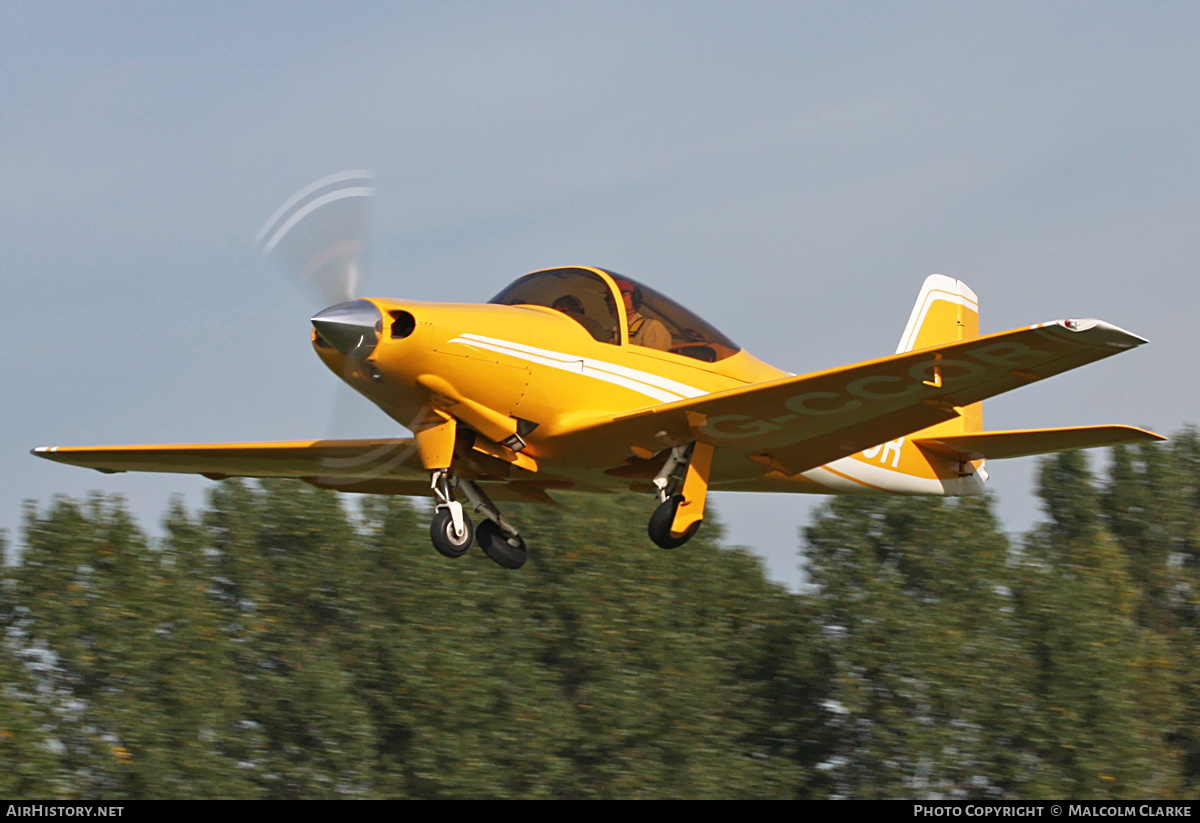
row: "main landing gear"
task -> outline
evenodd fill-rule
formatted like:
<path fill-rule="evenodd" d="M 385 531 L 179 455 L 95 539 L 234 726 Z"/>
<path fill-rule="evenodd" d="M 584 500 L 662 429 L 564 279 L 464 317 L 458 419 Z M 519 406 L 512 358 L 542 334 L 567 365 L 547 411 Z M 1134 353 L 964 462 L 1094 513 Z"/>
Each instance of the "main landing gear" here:
<path fill-rule="evenodd" d="M 713 451 L 713 445 L 697 441 L 686 445 L 673 447 L 665 464 L 653 481 L 659 503 L 648 522 L 648 534 L 652 541 L 661 548 L 672 549 L 681 546 L 693 537 L 702 524 Z"/>
<path fill-rule="evenodd" d="M 448 469 L 437 469 L 432 471 L 431 485 L 437 502 L 435 513 L 431 526 L 431 539 L 436 550 L 448 558 L 460 557 L 468 551 L 473 541 L 477 541 L 485 554 L 497 564 L 507 569 L 518 569 L 528 560 L 528 551 L 524 541 L 513 526 L 507 522 L 483 490 L 474 482 L 452 475 Z M 460 488 L 469 501 L 475 513 L 482 513 L 486 518 L 476 529 L 463 511 L 462 503 L 453 499 L 453 491 Z"/>

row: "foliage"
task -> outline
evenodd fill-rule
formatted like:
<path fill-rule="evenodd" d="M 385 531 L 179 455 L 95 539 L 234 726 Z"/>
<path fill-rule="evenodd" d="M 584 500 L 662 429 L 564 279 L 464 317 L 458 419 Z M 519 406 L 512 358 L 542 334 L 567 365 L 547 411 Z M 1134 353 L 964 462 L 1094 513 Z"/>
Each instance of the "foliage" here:
<path fill-rule="evenodd" d="M 1179 711 L 1162 637 L 1137 623 L 1139 593 L 1130 558 L 1108 532 L 1100 515 L 1100 500 L 1083 454 L 1070 452 L 1043 461 L 1039 487 L 1049 520 L 1028 537 L 1020 561 L 1018 610 L 1022 639 L 1032 662 L 1029 690 L 1035 709 L 1027 732 L 1029 749 L 1037 760 L 1030 770 L 1031 786 L 1042 796 L 1107 798 L 1171 796 L 1177 788 L 1177 753 L 1165 738 Z"/>
<path fill-rule="evenodd" d="M 164 518 L 165 540 L 154 546 L 133 526 L 118 499 L 56 500 L 45 513 L 27 512 L 25 563 L 9 571 L 12 607 L 5 622 L 19 637 L 15 657 L 34 649 L 52 650 L 33 690 L 18 693 L 22 706 L 54 717 L 43 735 L 59 761 L 42 769 L 54 794 L 66 797 L 472 797 L 787 796 L 801 784 L 793 743 L 780 737 L 797 723 L 780 696 L 800 617 L 793 597 L 766 580 L 752 556 L 720 547 L 715 522 L 683 552 L 666 554 L 648 546 L 639 523 L 643 500 L 619 498 L 513 512 L 536 553 L 524 571 L 503 571 L 478 553 L 450 562 L 429 549 L 425 514 L 403 499 L 367 498 L 358 517 L 349 516 L 334 494 L 281 481 L 226 482 L 213 489 L 207 509 L 193 518 L 176 502 Z"/>
<path fill-rule="evenodd" d="M 1022 764 L 1015 721 L 1028 708 L 1022 702 L 1021 651 L 1015 642 L 1014 601 L 1006 538 L 998 531 L 987 499 L 944 504 L 941 500 L 846 497 L 831 502 L 807 531 L 809 577 L 818 590 L 809 595 L 819 616 L 820 632 L 816 640 L 830 664 L 830 693 L 825 701 L 834 738 L 831 757 L 822 765 L 831 776 L 836 797 L 962 796 L 1005 796 L 1019 789 Z"/>

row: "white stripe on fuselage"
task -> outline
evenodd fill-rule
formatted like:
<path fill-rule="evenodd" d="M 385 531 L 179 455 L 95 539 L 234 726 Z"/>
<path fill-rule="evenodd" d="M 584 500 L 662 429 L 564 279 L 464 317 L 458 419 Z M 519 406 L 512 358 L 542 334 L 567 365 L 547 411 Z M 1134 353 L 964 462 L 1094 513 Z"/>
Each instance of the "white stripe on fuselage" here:
<path fill-rule="evenodd" d="M 987 475 L 981 469 L 973 474 L 957 478 L 926 478 L 863 462 L 846 456 L 819 467 L 803 472 L 803 476 L 826 487 L 845 492 L 884 491 L 905 494 L 958 496 L 983 494 Z"/>
<path fill-rule="evenodd" d="M 469 333 L 465 333 L 448 342 L 472 346 L 507 355 L 519 359 L 582 375 L 627 388 L 662 402 L 705 396 L 708 392 L 660 376 L 611 363 L 577 355 L 547 350 L 515 342 Z"/>

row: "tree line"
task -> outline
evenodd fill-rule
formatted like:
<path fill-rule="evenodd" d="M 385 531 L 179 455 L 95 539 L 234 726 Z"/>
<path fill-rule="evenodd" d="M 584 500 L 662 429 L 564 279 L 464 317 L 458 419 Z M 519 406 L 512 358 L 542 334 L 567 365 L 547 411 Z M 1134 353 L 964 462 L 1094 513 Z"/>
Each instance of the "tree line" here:
<path fill-rule="evenodd" d="M 801 554 L 810 586 L 795 593 L 769 581 L 751 553 L 724 545 L 714 520 L 686 547 L 664 552 L 648 544 L 643 496 L 577 497 L 559 506 L 514 506 L 533 554 L 524 570 L 507 572 L 476 552 L 451 562 L 428 546 L 426 503 L 367 496 L 352 510 L 337 495 L 288 481 L 222 482 L 197 513 L 172 503 L 159 540 L 146 537 L 117 497 L 27 504 L 21 564 L 1 569 L 0 607 L 0 796 L 77 798 L 826 797 L 1112 798 L 1197 796 L 1200 770 L 1200 436 L 1189 428 L 1166 444 L 1114 449 L 1100 478 L 1080 452 L 1043 460 L 1037 484 L 1045 521 L 1018 538 L 1006 535 L 989 499 L 837 497 L 824 504 L 803 534 Z"/>

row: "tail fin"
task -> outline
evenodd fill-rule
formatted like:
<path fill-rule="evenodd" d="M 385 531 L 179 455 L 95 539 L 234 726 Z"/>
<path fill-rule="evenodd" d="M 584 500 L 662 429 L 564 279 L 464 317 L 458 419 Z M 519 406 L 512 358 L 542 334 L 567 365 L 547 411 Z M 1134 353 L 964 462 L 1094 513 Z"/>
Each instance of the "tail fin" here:
<path fill-rule="evenodd" d="M 975 403 L 958 409 L 959 416 L 901 438 L 869 449 L 824 468 L 837 471 L 845 480 L 844 491 L 861 491 L 865 488 L 917 494 L 966 495 L 983 493 L 987 476 L 981 465 L 948 446 L 938 451 L 919 446 L 982 431 L 982 403 Z M 898 353 L 979 337 L 978 298 L 964 282 L 935 273 L 925 280 L 897 349 Z"/>
<path fill-rule="evenodd" d="M 946 342 L 970 339 L 979 336 L 978 299 L 974 292 L 963 282 L 938 274 L 931 274 L 924 282 L 896 352 L 901 353 Z"/>
<path fill-rule="evenodd" d="M 977 295 L 964 282 L 939 274 L 931 274 L 924 282 L 897 348 L 897 354 L 945 343 L 975 338 L 979 336 L 979 308 Z M 921 437 L 977 432 L 983 429 L 981 402 L 959 408 L 960 417 L 934 426 L 919 433 Z"/>

